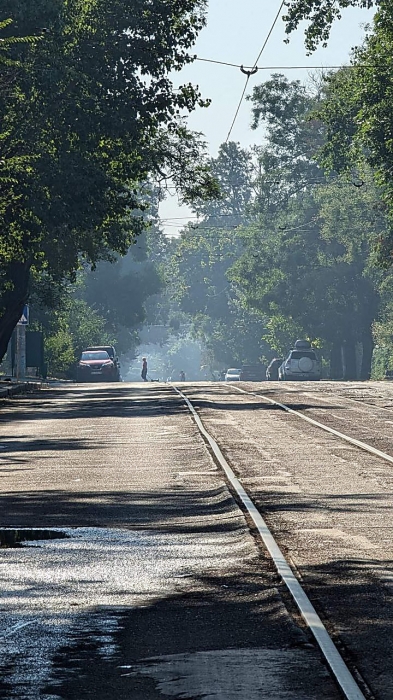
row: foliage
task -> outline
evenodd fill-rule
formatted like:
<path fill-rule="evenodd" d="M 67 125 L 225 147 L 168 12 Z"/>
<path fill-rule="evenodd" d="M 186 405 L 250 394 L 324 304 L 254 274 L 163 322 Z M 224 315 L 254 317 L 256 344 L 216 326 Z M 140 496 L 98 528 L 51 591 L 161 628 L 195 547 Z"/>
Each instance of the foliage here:
<path fill-rule="evenodd" d="M 266 330 L 264 336 L 265 340 L 278 356 L 285 357 L 293 343 L 293 338 L 305 338 L 306 334 L 302 326 L 295 322 L 291 316 L 287 316 L 276 310 L 266 322 Z M 306 339 L 313 340 L 314 347 L 316 344 L 315 339 L 309 337 Z"/>
<path fill-rule="evenodd" d="M 268 125 L 268 143 L 261 151 L 262 173 L 269 172 L 268 165 L 273 163 L 274 186 L 262 176 L 260 180 L 260 193 L 256 203 L 257 221 L 240 232 L 246 249 L 230 272 L 231 279 L 237 284 L 245 306 L 261 310 L 269 317 L 267 339 L 279 351 L 289 340 L 287 332 L 307 337 L 333 352 L 343 347 L 348 356 L 346 363 L 355 377 L 355 344 L 361 343 L 363 350 L 362 376 L 369 374 L 372 346 L 371 328 L 379 307 L 378 276 L 372 267 L 373 247 L 387 224 L 378 205 L 378 193 L 370 180 L 367 186 L 358 187 L 359 181 L 353 177 L 338 178 L 334 171 L 328 179 L 314 160 L 324 144 L 324 126 L 315 114 L 320 115 L 321 90 L 316 89 L 314 96 L 296 81 L 290 84 L 280 76 L 255 89 L 252 98 L 256 127 L 262 118 Z"/>
<path fill-rule="evenodd" d="M 238 143 L 228 142 L 221 145 L 218 153 L 218 157 L 209 161 L 209 167 L 219 186 L 219 197 L 210 201 L 199 197 L 192 202 L 192 210 L 203 219 L 203 226 L 214 228 L 220 227 L 227 229 L 237 226 L 246 220 L 252 196 L 252 154 L 247 149 L 242 149 Z"/>
<path fill-rule="evenodd" d="M 325 167 L 346 172 L 355 172 L 360 184 L 371 177 L 378 188 L 380 195 L 380 209 L 386 214 L 388 225 L 378 240 L 379 261 L 382 266 L 389 267 L 393 261 L 393 186 L 392 182 L 393 156 L 393 142 L 392 138 L 393 120 L 391 105 L 393 90 L 393 80 L 392 76 L 393 64 L 392 52 L 393 42 L 393 9 L 390 3 L 381 3 L 381 7 L 375 17 L 374 30 L 367 38 L 363 47 L 354 53 L 354 66 L 340 71 L 329 78 L 326 90 L 326 98 L 319 111 L 319 115 L 327 126 L 327 141 L 321 153 L 321 161 Z"/>
<path fill-rule="evenodd" d="M 202 205 L 198 213 L 203 217 L 199 225 L 186 227 L 179 239 L 173 243 L 168 272 L 173 292 L 180 304 L 181 311 L 191 317 L 193 333 L 201 341 L 214 362 L 236 365 L 271 358 L 273 353 L 285 354 L 297 337 L 308 338 L 330 358 L 332 376 L 356 376 L 356 355 L 362 347 L 361 377 L 369 376 L 373 343 L 372 328 L 380 306 L 380 276 L 373 266 L 373 247 L 387 224 L 379 206 L 378 192 L 370 179 L 362 188 L 354 176 L 325 175 L 315 158 L 325 145 L 325 125 L 315 114 L 324 96 L 322 85 L 316 82 L 313 89 L 275 74 L 269 81 L 255 88 L 251 97 L 254 129 L 265 127 L 266 139 L 264 144 L 246 153 L 235 144 L 225 144 L 211 166 L 222 189 L 222 197 L 212 205 Z M 232 205 L 240 190 L 243 194 L 238 210 Z M 238 186 L 236 190 L 229 185 L 233 172 Z M 343 352 L 345 360 L 345 369 L 340 365 Z M 241 224 L 233 228 L 231 221 Z"/>
<path fill-rule="evenodd" d="M 393 308 L 392 285 L 393 279 L 391 271 L 383 278 L 380 285 L 381 303 L 380 313 L 376 316 L 373 326 L 373 333 L 376 345 L 373 360 L 372 376 L 375 380 L 384 378 L 387 371 L 393 372 Z"/>
<path fill-rule="evenodd" d="M 155 264 L 149 259 L 137 261 L 133 256 L 134 248 L 132 247 L 125 258 L 120 258 L 114 263 L 105 262 L 99 263 L 94 271 L 87 272 L 84 277 L 83 286 L 79 293 L 90 307 L 94 309 L 105 321 L 105 332 L 122 341 L 118 346 L 119 352 L 126 352 L 132 349 L 135 343 L 135 338 L 133 331 L 144 321 L 146 316 L 145 305 L 148 298 L 159 293 L 162 288 L 162 280 Z M 126 333 L 120 333 L 121 329 L 125 329 Z"/>
<path fill-rule="evenodd" d="M 376 224 L 373 210 L 360 192 L 355 196 L 350 185 L 341 183 L 318 187 L 312 195 L 295 197 L 287 208 L 285 228 L 280 217 L 276 223 L 265 220 L 243 232 L 246 250 L 232 270 L 231 275 L 242 290 L 244 301 L 250 308 L 263 309 L 269 317 L 267 338 L 273 347 L 280 351 L 298 336 L 307 337 L 329 348 L 334 344 L 363 342 L 369 337 L 371 326 L 377 312 L 379 299 L 375 283 L 370 273 L 369 258 L 370 243 Z"/>
<path fill-rule="evenodd" d="M 185 332 L 171 337 L 165 347 L 160 349 L 154 360 L 154 365 L 159 372 L 159 376 L 164 378 L 170 377 L 174 380 L 178 380 L 181 371 L 185 372 L 186 378 L 191 379 L 203 379 L 203 374 L 201 371 L 201 360 L 202 356 L 200 343 L 194 339 L 189 333 Z"/>
<path fill-rule="evenodd" d="M 145 318 L 145 304 L 149 296 L 161 289 L 162 283 L 155 264 L 150 258 L 148 236 L 142 235 L 124 258 L 120 258 L 113 263 L 99 263 L 94 271 L 87 270 L 79 273 L 76 283 L 72 285 L 64 285 L 58 289 L 58 295 L 53 296 L 53 287 L 45 288 L 45 281 L 41 277 L 34 282 L 34 292 L 32 310 L 33 326 L 38 330 L 43 330 L 45 335 L 45 345 L 49 372 L 56 374 L 67 372 L 71 376 L 73 367 L 83 348 L 93 344 L 115 344 L 119 353 L 134 353 L 138 340 L 137 328 Z M 46 299 L 47 307 L 39 303 L 42 298 Z M 155 241 L 160 232 L 156 232 Z"/>
<path fill-rule="evenodd" d="M 204 22 L 204 0 L 152 0 L 148 7 L 142 0 L 116 0 L 108 5 L 107 0 L 60 2 L 41 0 L 38 4 L 19 0 L 3 0 L 2 13 L 14 21 L 12 27 L 16 36 L 28 36 L 38 29 L 45 29 L 42 39 L 32 45 L 12 43 L 9 48 L 10 60 L 19 62 L 16 78 L 6 96 L 0 99 L 0 114 L 3 124 L 1 152 L 5 167 L 0 189 L 0 258 L 2 265 L 0 293 L 0 356 L 29 291 L 29 274 L 43 275 L 54 284 L 74 275 L 82 261 L 93 265 L 114 251 L 123 254 L 144 226 L 143 211 L 146 203 L 141 186 L 148 174 L 162 178 L 171 177 L 185 201 L 197 195 L 217 194 L 215 185 L 201 156 L 202 145 L 199 137 L 186 129 L 181 114 L 203 103 L 197 90 L 188 84 L 174 90 L 169 74 L 191 60 L 188 52 Z"/>
<path fill-rule="evenodd" d="M 139 341 L 138 329 L 145 319 L 147 302 L 151 297 L 155 298 L 162 290 L 162 281 L 159 267 L 167 242 L 156 224 L 156 198 L 152 197 L 149 210 L 145 215 L 151 223 L 151 228 L 141 235 L 123 258 L 119 257 L 111 263 L 107 262 L 98 263 L 95 270 L 86 269 L 79 272 L 75 284 L 54 289 L 52 285 L 46 286 L 43 276 L 34 280 L 33 314 L 39 327 L 44 329 L 49 362 L 49 371 L 64 373 L 66 365 L 68 374 L 72 374 L 72 368 L 82 349 L 92 344 L 114 343 L 120 355 L 134 356 Z M 68 354 L 61 352 L 62 344 L 67 339 Z M 50 310 L 40 307 L 39 299 L 44 299 Z"/>
<path fill-rule="evenodd" d="M 71 334 L 67 328 L 60 328 L 51 336 L 45 339 L 45 360 L 48 373 L 52 377 L 58 377 L 66 375 L 75 360 L 74 355 L 74 351 Z"/>
<path fill-rule="evenodd" d="M 73 376 L 73 368 L 83 348 L 96 344 L 111 343 L 113 339 L 105 330 L 105 320 L 83 300 L 73 298 L 71 288 L 64 292 L 60 308 L 50 311 L 34 306 L 31 313 L 31 329 L 36 330 L 42 330 L 44 334 L 45 359 L 49 376 Z"/>
<path fill-rule="evenodd" d="M 341 18 L 341 10 L 350 6 L 354 7 L 369 8 L 379 4 L 378 0 L 287 0 L 286 7 L 288 8 L 287 13 L 283 18 L 286 23 L 286 32 L 289 34 L 297 29 L 300 23 L 305 20 L 309 20 L 309 24 L 305 30 L 305 44 L 307 49 L 310 53 L 316 49 L 318 44 L 322 41 L 322 45 L 326 46 L 330 33 L 331 27 L 334 21 Z"/>
<path fill-rule="evenodd" d="M 257 361 L 263 351 L 261 340 L 263 329 L 263 317 L 254 311 L 248 312 L 239 304 L 236 292 L 227 276 L 227 272 L 241 254 L 242 244 L 237 229 L 213 228 L 204 229 L 203 225 L 200 229 L 186 229 L 175 245 L 170 271 L 174 292 L 179 302 L 181 310 L 193 319 L 193 333 L 212 354 L 214 360 L 222 365 L 229 364 L 233 365 Z"/>
<path fill-rule="evenodd" d="M 254 219 L 261 212 L 272 214 L 285 208 L 292 197 L 314 185 L 325 182 L 325 175 L 313 156 L 324 143 L 324 126 L 320 120 L 311 115 L 319 101 L 319 85 L 307 87 L 296 81 L 290 81 L 282 74 L 274 74 L 269 81 L 255 87 L 252 94 L 249 98 L 252 103 L 252 127 L 255 131 L 262 124 L 266 132 L 266 142 L 255 150 L 256 162 L 253 186 L 255 191 L 254 208 Z"/>

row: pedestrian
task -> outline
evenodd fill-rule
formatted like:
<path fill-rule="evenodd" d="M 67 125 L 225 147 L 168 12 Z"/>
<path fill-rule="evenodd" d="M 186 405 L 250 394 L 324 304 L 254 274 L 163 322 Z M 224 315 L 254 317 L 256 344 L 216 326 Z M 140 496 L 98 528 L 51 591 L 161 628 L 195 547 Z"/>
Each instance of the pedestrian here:
<path fill-rule="evenodd" d="M 146 357 L 143 357 L 142 360 L 142 367 L 141 376 L 143 380 L 143 381 L 147 381 L 147 372 L 148 370 L 147 365 L 147 361 Z"/>
<path fill-rule="evenodd" d="M 180 371 L 179 375 L 180 377 L 180 381 L 185 381 L 185 373 L 184 371 Z"/>

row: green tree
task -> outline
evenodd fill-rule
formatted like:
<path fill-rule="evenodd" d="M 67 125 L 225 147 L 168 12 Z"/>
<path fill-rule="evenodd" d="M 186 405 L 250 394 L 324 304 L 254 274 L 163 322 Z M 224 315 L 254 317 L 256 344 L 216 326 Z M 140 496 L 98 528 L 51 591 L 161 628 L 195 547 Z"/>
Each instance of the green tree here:
<path fill-rule="evenodd" d="M 118 348 L 120 353 L 131 350 L 135 340 L 134 331 L 146 320 L 146 302 L 148 298 L 159 293 L 162 288 L 162 280 L 154 263 L 148 259 L 144 261 L 135 261 L 132 257 L 132 247 L 127 256 L 119 259 L 115 263 L 103 262 L 99 263 L 94 271 L 87 272 L 84 277 L 84 284 L 79 293 L 90 307 L 96 310 L 99 315 L 105 319 L 105 332 L 122 341 Z"/>
<path fill-rule="evenodd" d="M 39 330 L 43 332 L 44 338 L 44 351 L 48 374 L 52 376 L 65 376 L 72 377 L 75 364 L 82 350 L 90 345 L 112 343 L 114 338 L 106 331 L 104 318 L 100 316 L 98 312 L 81 299 L 74 298 L 72 286 L 63 291 L 62 297 L 56 310 L 41 308 L 36 304 L 32 307 L 30 318 L 32 330 Z"/>
<path fill-rule="evenodd" d="M 283 18 L 286 23 L 286 32 L 289 34 L 298 28 L 299 24 L 305 20 L 309 22 L 305 29 L 305 43 L 306 47 L 310 53 L 315 50 L 320 42 L 326 47 L 333 22 L 341 18 L 341 10 L 350 7 L 371 8 L 383 3 L 376 0 L 333 0 L 291 0 L 287 0 L 285 4 L 287 8 L 287 13 Z"/>
<path fill-rule="evenodd" d="M 283 214 L 274 226 L 271 220 L 248 229 L 243 233 L 247 249 L 231 272 L 243 295 L 246 305 L 264 312 L 269 317 L 267 338 L 275 349 L 282 351 L 284 344 L 295 341 L 287 333 L 302 335 L 316 341 L 330 352 L 332 378 L 341 376 L 341 347 L 345 352 L 345 379 L 356 378 L 356 345 L 362 348 L 361 378 L 370 378 L 373 345 L 372 326 L 379 309 L 379 294 L 370 263 L 370 247 L 376 224 L 374 212 L 366 196 L 349 184 L 342 183 L 321 187 L 302 201 L 295 197 L 285 212 L 285 228 Z"/>
<path fill-rule="evenodd" d="M 393 121 L 391 106 L 393 90 L 393 9 L 390 3 L 381 3 L 380 8 L 375 17 L 374 30 L 367 38 L 363 47 L 354 53 L 354 66 L 340 71 L 329 78 L 326 90 L 326 98 L 319 110 L 319 116 L 326 125 L 327 140 L 321 154 L 321 161 L 326 168 L 347 172 L 358 172 L 360 181 L 372 178 L 378 189 L 380 197 L 380 209 L 385 211 L 388 225 L 378 239 L 379 263 L 388 268 L 393 262 L 393 143 L 392 139 Z"/>
<path fill-rule="evenodd" d="M 311 52 L 321 40 L 326 44 L 332 22 L 339 17 L 341 9 L 349 6 L 376 7 L 372 30 L 368 32 L 363 46 L 354 51 L 351 67 L 342 69 L 327 79 L 326 98 L 317 116 L 326 124 L 327 142 L 323 149 L 321 162 L 327 167 L 342 171 L 361 173 L 365 170 L 374 180 L 380 192 L 381 206 L 385 209 L 389 225 L 379 239 L 379 263 L 387 268 L 393 262 L 393 207 L 392 202 L 393 188 L 392 181 L 393 159 L 392 134 L 393 124 L 391 105 L 393 89 L 393 6 L 388 0 L 342 0 L 332 3 L 327 0 L 290 0 L 286 17 L 287 31 L 292 32 L 304 18 L 310 22 L 306 30 L 306 45 Z"/>
<path fill-rule="evenodd" d="M 54 285 L 75 274 L 82 261 L 93 265 L 112 251 L 124 254 L 144 225 L 142 212 L 146 204 L 140 187 L 149 174 L 161 177 L 171 177 L 185 201 L 201 193 L 215 194 L 215 187 L 201 156 L 200 141 L 184 127 L 182 114 L 202 103 L 198 91 L 189 85 L 174 90 L 169 74 L 191 60 L 188 52 L 204 22 L 204 0 L 152 0 L 148 7 L 142 0 L 116 0 L 108 5 L 106 0 L 87 3 L 83 0 L 30 3 L 25 0 L 4 0 L 1 10 L 5 18 L 13 18 L 12 29 L 17 36 L 26 36 L 45 28 L 43 39 L 32 46 L 14 44 L 10 49 L 11 58 L 19 63 L 17 78 L 0 107 L 3 126 L 2 152 L 7 164 L 6 177 L 0 192 L 0 357 L 4 354 L 8 340 L 28 295 L 31 271 Z"/>
<path fill-rule="evenodd" d="M 193 333 L 210 353 L 213 361 L 225 366 L 257 361 L 266 351 L 266 345 L 261 340 L 264 328 L 263 319 L 255 310 L 248 311 L 239 304 L 236 292 L 227 276 L 228 271 L 241 254 L 242 243 L 236 229 L 212 228 L 202 228 L 195 229 L 191 228 L 185 230 L 175 245 L 170 270 L 170 277 L 172 281 L 172 293 L 179 301 L 181 310 L 192 319 Z"/>
<path fill-rule="evenodd" d="M 246 220 L 253 193 L 253 172 L 252 153 L 246 149 L 242 149 L 238 143 L 229 142 L 221 145 L 219 149 L 218 157 L 210 160 L 209 165 L 212 173 L 216 179 L 219 189 L 219 198 L 210 201 L 202 198 L 198 198 L 192 202 L 192 209 L 202 220 L 202 226 L 211 228 L 220 227 L 227 229 L 238 226 Z"/>
<path fill-rule="evenodd" d="M 387 372 L 393 373 L 393 304 L 392 287 L 393 277 L 390 270 L 381 282 L 379 289 L 381 297 L 381 309 L 373 325 L 373 334 L 375 341 L 375 349 L 373 357 L 373 366 L 372 377 L 375 379 L 381 379 L 385 378 Z"/>
<path fill-rule="evenodd" d="M 362 378 L 369 376 L 373 343 L 371 328 L 378 310 L 379 296 L 371 270 L 370 257 L 373 243 L 385 224 L 374 208 L 377 198 L 375 189 L 357 188 L 351 180 L 338 180 L 334 172 L 328 181 L 314 159 L 324 143 L 323 123 L 315 117 L 309 118 L 322 99 L 318 89 L 313 97 L 296 81 L 289 83 L 279 75 L 256 89 L 252 95 L 255 128 L 261 123 L 269 125 L 267 143 L 261 152 L 260 192 L 255 204 L 256 222 L 240 231 L 246 249 L 228 274 L 238 289 L 245 306 L 257 310 L 269 318 L 267 337 L 272 346 L 281 351 L 286 343 L 294 341 L 287 334 L 296 332 L 318 342 L 330 350 L 332 376 L 341 376 L 341 352 L 345 354 L 345 378 L 356 377 L 356 347 L 359 342 L 363 350 Z"/>
<path fill-rule="evenodd" d="M 274 74 L 269 81 L 255 87 L 249 99 L 252 104 L 252 128 L 256 131 L 262 124 L 266 134 L 265 143 L 254 149 L 256 160 L 253 182 L 254 192 L 253 209 L 254 219 L 263 211 L 272 215 L 286 207 L 294 196 L 326 180 L 323 170 L 315 160 L 315 152 L 324 144 L 324 128 L 320 119 L 313 117 L 312 113 L 319 101 L 319 84 L 314 85 L 314 89 L 304 86 L 298 81 L 290 81 L 282 74 Z"/>

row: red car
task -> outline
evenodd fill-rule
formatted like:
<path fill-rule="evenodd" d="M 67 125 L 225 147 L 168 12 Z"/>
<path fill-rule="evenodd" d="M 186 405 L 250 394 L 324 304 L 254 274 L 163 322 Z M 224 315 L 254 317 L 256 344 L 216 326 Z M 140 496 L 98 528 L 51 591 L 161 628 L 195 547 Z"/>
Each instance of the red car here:
<path fill-rule="evenodd" d="M 93 382 L 98 381 L 118 381 L 118 369 L 114 361 L 109 356 L 107 352 L 102 350 L 98 350 L 96 351 L 83 351 L 77 367 L 77 381 L 82 382 L 89 381 Z"/>

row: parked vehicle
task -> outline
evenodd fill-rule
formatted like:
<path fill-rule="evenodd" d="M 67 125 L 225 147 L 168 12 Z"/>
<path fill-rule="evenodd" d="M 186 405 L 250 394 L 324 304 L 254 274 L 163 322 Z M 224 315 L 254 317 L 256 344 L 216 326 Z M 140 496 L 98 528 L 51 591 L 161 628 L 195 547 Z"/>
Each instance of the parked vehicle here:
<path fill-rule="evenodd" d="M 241 369 L 237 368 L 229 368 L 225 374 L 224 380 L 227 381 L 240 381 L 240 377 Z"/>
<path fill-rule="evenodd" d="M 289 380 L 294 381 L 298 380 L 309 381 L 318 381 L 321 377 L 321 366 L 316 354 L 309 341 L 301 340 L 297 340 L 294 347 L 290 352 L 287 358 L 283 361 L 278 370 L 278 377 L 279 381 Z"/>
<path fill-rule="evenodd" d="M 115 381 L 120 381 L 121 377 L 120 376 L 120 363 L 115 349 L 113 345 L 103 345 L 101 346 L 90 346 L 84 350 L 87 351 L 105 351 L 113 362 L 116 367 L 116 373 L 117 377 Z"/>
<path fill-rule="evenodd" d="M 278 371 L 280 366 L 283 362 L 283 358 L 274 358 L 269 364 L 266 370 L 266 377 L 267 381 L 278 381 L 279 376 L 278 375 Z"/>
<path fill-rule="evenodd" d="M 266 377 L 266 367 L 261 364 L 256 365 L 245 365 L 241 368 L 240 379 L 242 381 L 249 381 L 256 382 L 265 381 Z"/>
<path fill-rule="evenodd" d="M 105 350 L 86 350 L 82 352 L 77 368 L 77 381 L 81 382 L 112 381 L 118 381 L 118 367 L 114 361 Z"/>

